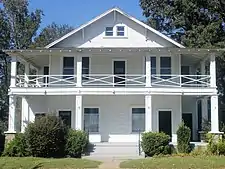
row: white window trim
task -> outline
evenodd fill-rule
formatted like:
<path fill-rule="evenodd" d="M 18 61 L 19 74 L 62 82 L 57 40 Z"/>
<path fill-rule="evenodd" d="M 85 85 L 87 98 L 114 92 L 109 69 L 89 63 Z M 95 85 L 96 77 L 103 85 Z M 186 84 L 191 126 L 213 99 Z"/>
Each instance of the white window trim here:
<path fill-rule="evenodd" d="M 100 115 L 101 115 L 100 112 L 100 107 L 98 106 L 83 106 L 83 110 L 82 117 L 83 121 L 82 122 L 82 127 L 84 131 L 84 112 L 85 108 L 98 108 L 99 121 L 98 128 L 98 132 L 88 132 L 91 134 L 100 134 L 101 132 L 101 123 L 100 118 L 101 120 Z"/>
<path fill-rule="evenodd" d="M 138 134 L 138 132 L 133 132 L 132 129 L 132 109 L 135 108 L 144 108 L 145 110 L 145 106 L 143 105 L 138 105 L 140 106 L 137 105 L 133 105 L 135 106 L 131 106 L 130 109 L 130 114 L 129 112 L 130 116 L 130 134 Z M 146 114 L 146 109 L 145 112 Z M 146 124 L 145 123 L 145 125 L 146 125 Z"/>
<path fill-rule="evenodd" d="M 106 39 L 128 39 L 128 26 L 124 24 L 116 24 L 112 26 L 107 26 L 104 28 L 109 27 L 113 27 L 113 36 L 106 36 L 105 33 L 106 29 L 104 30 L 104 34 L 103 38 Z M 117 26 L 123 26 L 124 28 L 124 36 L 117 36 Z"/>

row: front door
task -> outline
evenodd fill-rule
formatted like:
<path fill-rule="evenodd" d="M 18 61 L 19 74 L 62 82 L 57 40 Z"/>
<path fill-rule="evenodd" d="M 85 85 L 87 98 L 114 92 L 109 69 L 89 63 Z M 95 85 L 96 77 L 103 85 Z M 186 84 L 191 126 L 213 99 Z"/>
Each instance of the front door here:
<path fill-rule="evenodd" d="M 172 137 L 172 131 L 171 133 L 172 128 L 171 113 L 171 111 L 159 111 L 159 132 L 163 132 L 171 137 Z"/>
<path fill-rule="evenodd" d="M 193 141 L 193 139 L 192 134 L 193 136 L 192 131 L 192 114 L 190 113 L 186 114 L 182 114 L 182 118 L 184 122 L 185 126 L 189 127 L 191 131 L 191 141 Z"/>
<path fill-rule="evenodd" d="M 113 66 L 114 76 L 115 74 L 114 78 L 114 82 L 115 86 L 125 86 L 125 79 L 126 69 L 125 71 L 126 67 L 125 69 L 126 62 L 124 61 L 114 61 Z"/>

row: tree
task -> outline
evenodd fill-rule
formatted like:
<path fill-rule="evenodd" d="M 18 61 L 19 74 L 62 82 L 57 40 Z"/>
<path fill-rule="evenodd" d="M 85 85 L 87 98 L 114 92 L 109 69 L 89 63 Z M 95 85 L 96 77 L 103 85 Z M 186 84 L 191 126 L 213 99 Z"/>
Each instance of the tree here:
<path fill-rule="evenodd" d="M 53 23 L 49 25 L 43 29 L 38 37 L 36 37 L 32 45 L 30 46 L 33 48 L 39 47 L 43 47 L 49 44 L 55 40 L 59 38 L 73 30 L 73 27 L 66 25 L 68 24 L 61 25 L 57 25 L 57 24 L 53 22 Z"/>
<path fill-rule="evenodd" d="M 156 29 L 162 32 L 181 43 L 187 47 L 202 48 L 225 48 L 225 1 L 223 0 L 158 0 L 140 0 L 140 5 L 143 10 L 143 14 L 147 19 L 147 23 Z M 217 84 L 220 95 L 221 101 L 225 104 L 225 83 L 224 79 L 225 75 L 225 55 L 221 53 L 221 57 L 217 57 Z"/>
<path fill-rule="evenodd" d="M 3 6 L 0 10 L 0 28 L 1 32 L 0 37 L 0 49 L 6 49 L 13 48 L 20 49 L 29 47 L 38 29 L 41 22 L 42 12 L 41 10 L 36 10 L 33 12 L 28 12 L 28 0 L 2 0 Z M 7 122 L 8 116 L 8 93 L 10 74 L 9 75 L 10 67 L 10 57 L 1 51 L 0 54 L 0 114 L 0 121 Z"/>

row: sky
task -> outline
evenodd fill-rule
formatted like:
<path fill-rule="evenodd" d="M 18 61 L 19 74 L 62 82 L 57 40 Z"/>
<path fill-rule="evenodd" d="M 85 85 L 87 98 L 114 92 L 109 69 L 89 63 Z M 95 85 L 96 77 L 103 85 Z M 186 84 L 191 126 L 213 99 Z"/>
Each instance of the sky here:
<path fill-rule="evenodd" d="M 140 20 L 144 20 L 144 17 L 142 15 L 142 11 L 139 5 L 139 0 L 29 0 L 29 9 L 32 11 L 36 9 L 40 9 L 43 10 L 44 14 L 41 26 L 41 29 L 45 27 L 47 25 L 53 23 L 51 22 L 55 22 L 58 24 L 67 24 L 74 27 L 77 27 L 85 23 L 104 12 L 109 9 L 113 7 L 118 7 L 127 13 Z"/>

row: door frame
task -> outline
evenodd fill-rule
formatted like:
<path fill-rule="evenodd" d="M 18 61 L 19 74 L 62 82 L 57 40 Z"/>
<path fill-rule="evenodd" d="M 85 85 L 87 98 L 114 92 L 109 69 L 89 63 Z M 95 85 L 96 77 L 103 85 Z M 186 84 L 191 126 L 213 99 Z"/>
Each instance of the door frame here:
<path fill-rule="evenodd" d="M 157 132 L 159 132 L 159 112 L 162 111 L 170 111 L 171 113 L 171 135 L 173 135 L 173 125 L 174 121 L 173 117 L 173 113 L 172 109 L 168 108 L 169 109 L 157 109 Z M 171 137 L 171 139 L 172 139 L 172 138 Z"/>
<path fill-rule="evenodd" d="M 120 58 L 116 59 L 117 58 L 113 59 L 112 60 L 112 75 L 114 75 L 114 61 L 125 61 L 125 76 L 127 73 L 127 59 Z"/>
<path fill-rule="evenodd" d="M 194 139 L 194 122 L 195 122 L 193 113 L 191 112 L 182 112 L 182 116 L 184 114 L 191 114 L 192 116 L 192 139 Z M 182 120 L 183 120 L 183 119 L 182 118 Z"/>

